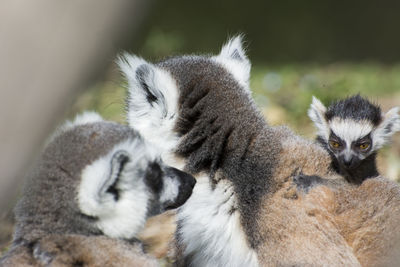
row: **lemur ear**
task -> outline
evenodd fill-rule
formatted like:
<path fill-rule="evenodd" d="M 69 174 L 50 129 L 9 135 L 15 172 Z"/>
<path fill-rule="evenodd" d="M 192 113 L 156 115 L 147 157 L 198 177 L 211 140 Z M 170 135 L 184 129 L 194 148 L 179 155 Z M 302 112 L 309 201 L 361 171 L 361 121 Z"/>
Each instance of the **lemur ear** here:
<path fill-rule="evenodd" d="M 243 47 L 242 42 L 243 36 L 239 35 L 234 37 L 227 42 L 222 48 L 220 54 L 217 56 L 213 57 L 216 61 L 224 66 L 227 70 L 231 72 L 238 81 L 247 88 L 249 87 L 249 80 L 250 76 L 251 64 L 249 60 L 246 55 L 245 51 Z"/>
<path fill-rule="evenodd" d="M 223 46 L 219 55 L 219 56 L 235 60 L 242 61 L 248 60 L 242 45 L 243 39 L 242 41 L 243 37 L 239 35 L 232 38 Z"/>
<path fill-rule="evenodd" d="M 128 82 L 128 119 L 129 125 L 135 128 L 141 132 L 151 124 L 157 125 L 157 123 L 163 120 L 167 117 L 173 117 L 175 110 L 177 95 L 177 87 L 176 82 L 168 72 L 134 55 L 124 54 L 118 58 L 118 64 L 121 70 Z"/>
<path fill-rule="evenodd" d="M 124 168 L 125 164 L 129 161 L 130 158 L 129 153 L 124 150 L 119 150 L 114 153 L 111 158 L 110 165 L 110 171 L 108 174 L 108 178 L 104 180 L 104 182 L 100 188 L 98 195 L 99 197 L 104 196 L 105 193 L 110 193 L 117 197 L 118 195 L 118 191 L 116 187 L 118 180 L 119 177 Z"/>
<path fill-rule="evenodd" d="M 308 115 L 313 122 L 316 127 L 318 131 L 318 135 L 323 137 L 328 138 L 329 134 L 329 130 L 328 123 L 325 117 L 325 114 L 327 110 L 320 100 L 313 96 L 312 101 L 312 103 L 308 111 Z"/>
<path fill-rule="evenodd" d="M 395 107 L 391 109 L 383 116 L 383 120 L 378 126 L 374 132 L 374 147 L 377 149 L 384 145 L 385 144 L 390 140 L 390 137 L 398 131 L 400 131 L 400 116 L 398 112 L 399 112 L 400 108 L 399 107 Z"/>

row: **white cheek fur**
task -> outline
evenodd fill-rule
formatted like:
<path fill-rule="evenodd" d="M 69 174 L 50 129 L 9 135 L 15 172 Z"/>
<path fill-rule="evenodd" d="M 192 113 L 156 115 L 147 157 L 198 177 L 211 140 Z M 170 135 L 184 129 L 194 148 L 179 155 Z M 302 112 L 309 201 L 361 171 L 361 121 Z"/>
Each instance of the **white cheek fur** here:
<path fill-rule="evenodd" d="M 330 123 L 330 127 L 334 134 L 346 142 L 346 146 L 351 145 L 351 143 L 371 133 L 374 129 L 374 127 L 370 121 L 365 120 L 361 121 L 357 121 L 350 119 L 334 118 Z"/>
<path fill-rule="evenodd" d="M 176 178 L 174 179 L 170 177 L 165 177 L 163 181 L 163 188 L 160 195 L 160 202 L 163 203 L 170 202 L 174 202 L 178 196 L 179 194 L 179 190 L 180 182 Z"/>
<path fill-rule="evenodd" d="M 142 229 L 145 223 L 148 206 L 148 202 L 151 195 L 147 188 L 142 177 L 136 175 L 138 169 L 145 169 L 149 161 L 154 160 L 155 156 L 152 151 L 140 138 L 123 142 L 117 145 L 106 155 L 100 158 L 84 169 L 81 175 L 82 179 L 80 184 L 77 198 L 78 206 L 84 214 L 98 218 L 97 226 L 107 236 L 118 238 L 133 238 Z M 119 190 L 119 198 L 117 202 L 111 194 L 106 192 L 107 187 L 104 186 L 110 178 L 111 168 L 111 158 L 118 150 L 124 150 L 130 152 L 130 159 L 120 176 L 120 180 L 117 185 Z"/>

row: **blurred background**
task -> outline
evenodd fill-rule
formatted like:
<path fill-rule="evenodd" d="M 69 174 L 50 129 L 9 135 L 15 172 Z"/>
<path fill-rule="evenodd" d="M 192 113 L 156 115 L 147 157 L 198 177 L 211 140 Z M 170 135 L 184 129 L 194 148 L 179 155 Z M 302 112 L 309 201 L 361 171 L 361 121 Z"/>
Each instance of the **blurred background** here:
<path fill-rule="evenodd" d="M 287 124 L 296 129 L 299 134 L 313 138 L 315 131 L 307 115 L 312 95 L 317 96 L 325 105 L 329 105 L 331 101 L 358 93 L 378 104 L 386 111 L 393 106 L 400 106 L 400 15 L 400 1 L 385 1 L 385 4 L 372 1 L 352 1 L 340 4 L 336 1 L 262 1 L 248 0 L 245 4 L 241 1 L 219 0 L 188 1 L 172 0 L 154 2 L 135 42 L 127 44 L 126 50 L 154 62 L 168 56 L 182 54 L 216 54 L 229 37 L 239 33 L 244 33 L 248 54 L 252 63 L 251 84 L 254 98 L 272 124 Z M 68 116 L 89 108 L 99 111 L 108 119 L 124 122 L 124 99 L 125 91 L 121 77 L 115 65 L 111 64 L 104 76 L 77 98 L 70 110 Z M 393 145 L 385 148 L 379 158 L 381 172 L 392 179 L 400 179 L 400 134 L 395 134 Z"/>
<path fill-rule="evenodd" d="M 400 1 L 348 1 L 340 3 L 332 0 L 321 1 L 313 0 L 302 1 L 210 0 L 196 1 L 170 0 L 168 1 L 152 1 L 148 7 L 135 11 L 143 16 L 131 32 L 128 24 L 122 34 L 123 43 L 116 45 L 114 51 L 105 59 L 104 68 L 73 96 L 57 121 L 59 122 L 87 109 L 98 111 L 107 119 L 125 123 L 124 102 L 125 92 L 124 83 L 113 61 L 116 53 L 123 49 L 152 61 L 160 60 L 165 57 L 180 54 L 216 54 L 229 37 L 239 33 L 244 33 L 249 57 L 252 63 L 251 84 L 254 98 L 268 120 L 274 125 L 287 124 L 301 135 L 311 138 L 315 138 L 315 131 L 306 113 L 314 94 L 326 105 L 334 100 L 358 93 L 380 105 L 384 111 L 394 106 L 400 106 Z M 400 179 L 400 133 L 394 136 L 392 145 L 384 148 L 378 156 L 379 170 L 390 179 L 396 180 Z M 9 212 L 3 212 L 3 222 L 0 226 L 0 250 L 5 249 L 12 227 L 12 217 Z"/>

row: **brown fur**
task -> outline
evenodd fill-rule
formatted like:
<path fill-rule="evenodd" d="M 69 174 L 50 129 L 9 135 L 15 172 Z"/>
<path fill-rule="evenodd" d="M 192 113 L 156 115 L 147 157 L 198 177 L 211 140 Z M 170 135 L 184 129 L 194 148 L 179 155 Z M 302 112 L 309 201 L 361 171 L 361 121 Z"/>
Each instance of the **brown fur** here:
<path fill-rule="evenodd" d="M 266 195 L 263 202 L 263 211 L 260 220 L 262 232 L 265 241 L 257 250 L 260 263 L 264 266 L 320 266 L 329 264 L 331 266 L 392 266 L 400 253 L 400 186 L 384 178 L 368 179 L 359 186 L 350 185 L 339 176 L 334 175 L 329 168 L 329 162 L 328 155 L 318 147 L 308 141 L 292 137 L 285 142 L 284 137 L 279 166 L 274 173 L 274 179 L 280 184 L 280 188 L 272 194 Z M 300 173 L 307 175 L 318 175 L 326 179 L 326 183 L 319 185 L 315 185 L 307 192 L 296 186 L 291 179 Z"/>
<path fill-rule="evenodd" d="M 138 235 L 139 239 L 143 242 L 146 249 L 146 252 L 157 258 L 162 258 L 166 257 L 169 249 L 169 243 L 171 239 L 172 239 L 176 229 L 176 223 L 175 219 L 176 211 L 172 210 L 159 215 L 151 217 L 147 220 L 146 225 L 143 231 Z"/>
<path fill-rule="evenodd" d="M 50 235 L 43 238 L 32 248 L 21 246 L 14 248 L 3 261 L 1 266 L 30 266 L 34 267 L 47 266 L 46 257 L 50 256 L 54 257 L 51 262 L 51 266 L 59 267 L 76 266 L 89 266 L 93 267 L 112 266 L 146 267 L 159 266 L 156 260 L 145 255 L 141 250 L 140 246 L 134 246 L 123 241 L 102 236 L 61 235 Z"/>

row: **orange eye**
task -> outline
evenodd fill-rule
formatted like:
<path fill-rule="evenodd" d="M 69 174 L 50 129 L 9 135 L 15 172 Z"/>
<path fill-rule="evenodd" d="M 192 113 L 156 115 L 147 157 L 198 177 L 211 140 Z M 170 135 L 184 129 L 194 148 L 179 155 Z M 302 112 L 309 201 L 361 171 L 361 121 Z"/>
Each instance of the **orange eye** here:
<path fill-rule="evenodd" d="M 330 140 L 332 141 L 328 141 L 330 142 L 330 146 L 334 148 L 339 148 L 340 146 L 340 144 L 338 142 L 334 141 Z"/>
<path fill-rule="evenodd" d="M 359 148 L 363 150 L 369 149 L 367 148 L 371 145 L 368 143 L 363 143 L 359 145 Z"/>

